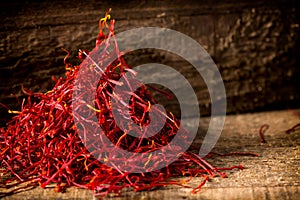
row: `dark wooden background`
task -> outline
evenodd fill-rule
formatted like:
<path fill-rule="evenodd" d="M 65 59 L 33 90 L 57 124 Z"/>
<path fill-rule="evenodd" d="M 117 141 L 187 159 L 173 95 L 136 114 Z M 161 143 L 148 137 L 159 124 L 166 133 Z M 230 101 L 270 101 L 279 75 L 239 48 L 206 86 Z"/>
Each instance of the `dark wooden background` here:
<path fill-rule="evenodd" d="M 222 75 L 226 88 L 228 105 L 227 113 L 236 113 L 283 109 L 290 107 L 299 107 L 300 94 L 299 89 L 300 84 L 299 47 L 299 7 L 296 0 L 289 1 L 285 0 L 269 1 L 256 0 L 222 1 L 211 0 L 189 1 L 151 1 L 143 0 L 111 1 L 104 3 L 100 1 L 59 1 L 55 0 L 49 1 L 1 1 L 0 6 L 1 12 L 0 25 L 0 102 L 7 105 L 12 109 L 19 110 L 21 101 L 24 96 L 21 91 L 21 84 L 34 91 L 45 92 L 53 87 L 52 75 L 64 75 L 63 58 L 66 54 L 60 48 L 67 49 L 75 54 L 80 49 L 93 50 L 98 30 L 98 21 L 111 6 L 112 16 L 116 21 L 116 33 L 135 27 L 149 26 L 167 27 L 181 32 L 191 37 L 197 41 L 205 48 L 215 61 Z M 210 102 L 206 86 L 200 77 L 195 76 L 191 67 L 185 61 L 164 52 L 148 50 L 148 51 L 135 52 L 134 56 L 128 57 L 128 62 L 133 65 L 155 61 L 173 66 L 186 76 L 193 86 L 198 96 L 202 114 L 209 114 Z M 0 107 L 1 125 L 9 118 L 6 109 Z M 170 109 L 177 103 L 167 102 Z"/>

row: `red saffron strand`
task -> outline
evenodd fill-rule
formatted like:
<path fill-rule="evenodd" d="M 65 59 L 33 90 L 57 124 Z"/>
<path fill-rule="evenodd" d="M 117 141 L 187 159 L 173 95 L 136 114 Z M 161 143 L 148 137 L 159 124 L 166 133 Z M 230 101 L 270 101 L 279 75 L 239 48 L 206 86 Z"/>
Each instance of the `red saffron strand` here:
<path fill-rule="evenodd" d="M 300 129 L 300 123 L 299 123 L 295 125 L 291 128 L 287 130 L 286 129 L 286 134 L 289 134 L 295 132 L 295 131 Z"/>
<path fill-rule="evenodd" d="M 269 127 L 269 125 L 268 124 L 264 124 L 260 127 L 259 132 L 260 140 L 261 144 L 266 143 L 267 143 L 264 137 L 265 130 L 266 131 Z"/>

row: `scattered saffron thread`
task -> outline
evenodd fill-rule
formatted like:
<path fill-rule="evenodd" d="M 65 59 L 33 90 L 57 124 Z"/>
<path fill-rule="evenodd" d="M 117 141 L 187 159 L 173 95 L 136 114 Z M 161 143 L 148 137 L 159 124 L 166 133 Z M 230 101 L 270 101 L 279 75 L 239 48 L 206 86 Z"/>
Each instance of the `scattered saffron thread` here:
<path fill-rule="evenodd" d="M 260 141 L 261 144 L 267 143 L 264 137 L 264 133 L 267 132 L 265 131 L 269 129 L 269 125 L 268 124 L 264 124 L 260 127 L 259 131 Z"/>

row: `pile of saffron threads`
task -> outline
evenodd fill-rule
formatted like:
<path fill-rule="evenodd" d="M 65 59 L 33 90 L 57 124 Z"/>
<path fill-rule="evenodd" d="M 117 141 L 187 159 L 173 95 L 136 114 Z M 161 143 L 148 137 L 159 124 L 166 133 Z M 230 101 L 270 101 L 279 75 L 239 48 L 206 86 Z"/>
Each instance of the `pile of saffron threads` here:
<path fill-rule="evenodd" d="M 130 136 L 124 131 L 117 126 L 112 113 L 112 101 L 122 101 L 122 93 L 118 96 L 114 95 L 113 90 L 116 85 L 120 84 L 119 80 L 127 71 L 133 75 L 135 71 L 126 64 L 124 58 L 118 50 L 116 42 L 107 42 L 114 40 L 114 20 L 109 20 L 110 16 L 108 12 L 105 17 L 100 20 L 100 31 L 96 41 L 96 48 L 110 48 L 109 54 L 104 51 L 96 62 L 104 61 L 106 57 L 116 54 L 118 59 L 105 68 L 103 75 L 98 82 L 96 94 L 93 106 L 83 102 L 75 108 L 72 104 L 72 95 L 75 91 L 80 95 L 85 95 L 86 90 L 80 90 L 80 86 L 74 84 L 79 68 L 88 73 L 91 77 L 85 77 L 85 81 L 93 83 L 96 77 L 92 77 L 96 73 L 89 73 L 92 68 L 91 62 L 86 61 L 89 53 L 81 50 L 78 55 L 78 59 L 83 62 L 77 67 L 68 62 L 69 53 L 65 58 L 66 72 L 66 77 L 57 79 L 53 89 L 45 93 L 33 93 L 27 90 L 23 89 L 29 96 L 27 101 L 23 104 L 20 112 L 8 123 L 7 127 L 0 129 L 0 187 L 5 188 L 5 192 L 0 195 L 7 195 L 38 186 L 43 188 L 51 184 L 56 184 L 55 191 L 62 192 L 71 186 L 92 190 L 94 194 L 101 197 L 111 193 L 119 194 L 124 187 L 136 191 L 147 190 L 170 185 L 176 185 L 189 188 L 188 181 L 195 177 L 202 177 L 198 186 L 191 189 L 192 193 L 198 192 L 210 177 L 216 176 L 227 177 L 223 170 L 231 170 L 235 168 L 242 169 L 241 165 L 228 168 L 215 168 L 191 150 L 183 152 L 175 162 L 160 169 L 143 173 L 130 173 L 105 164 L 105 162 L 116 163 L 119 157 L 107 157 L 101 163 L 89 150 L 92 145 L 94 151 L 112 151 L 104 144 L 99 147 L 98 142 L 102 139 L 103 133 L 117 147 L 133 152 L 152 152 L 168 144 L 176 134 L 180 123 L 171 112 L 167 112 L 165 125 L 159 132 L 153 136 L 146 138 Z M 149 108 L 156 103 L 145 85 L 133 93 L 128 107 L 131 120 L 140 127 L 149 124 Z M 83 140 L 78 133 L 78 127 L 74 122 L 75 117 L 72 111 L 82 109 L 88 107 L 89 112 L 84 113 L 86 118 L 81 120 L 86 120 L 91 116 L 97 116 L 101 130 L 94 129 L 96 135 L 93 139 L 85 140 L 88 144 L 83 144 Z M 154 164 L 150 155 L 148 159 L 134 160 L 132 167 L 147 167 Z M 94 127 L 86 127 L 85 122 L 80 125 L 81 130 L 90 129 Z M 176 178 L 186 176 L 185 180 Z M 29 98 L 39 99 L 34 102 Z M 115 108 L 122 114 L 122 109 Z M 167 162 L 169 155 L 164 155 Z M 186 137 L 190 136 L 187 131 Z M 102 133 L 97 134 L 97 130 Z M 132 83 L 127 82 L 128 86 Z"/>

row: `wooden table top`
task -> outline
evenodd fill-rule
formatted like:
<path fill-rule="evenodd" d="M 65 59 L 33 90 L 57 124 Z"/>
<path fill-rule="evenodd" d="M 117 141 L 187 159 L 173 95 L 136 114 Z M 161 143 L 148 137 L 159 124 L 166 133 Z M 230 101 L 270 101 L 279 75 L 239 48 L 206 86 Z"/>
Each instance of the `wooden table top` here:
<path fill-rule="evenodd" d="M 257 113 L 233 115 L 227 116 L 223 131 L 213 151 L 219 153 L 242 152 L 249 152 L 258 153 L 260 157 L 244 156 L 233 156 L 221 157 L 217 156 L 207 160 L 215 167 L 228 167 L 241 164 L 246 168 L 243 170 L 233 170 L 227 172 L 228 178 L 223 178 L 217 177 L 213 178 L 203 186 L 202 190 L 196 194 L 191 194 L 191 189 L 186 189 L 174 186 L 156 189 L 156 190 L 140 192 L 134 192 L 126 190 L 122 192 L 120 197 L 110 196 L 104 198 L 107 199 L 121 200 L 128 199 L 296 199 L 300 199 L 300 130 L 296 131 L 290 134 L 286 134 L 285 131 L 300 122 L 300 118 L 288 110 Z M 25 191 L 9 196 L 4 197 L 5 200 L 12 199 L 96 199 L 91 191 L 75 188 L 70 188 L 64 193 L 57 193 L 53 191 L 53 186 L 46 189 L 36 188 Z M 266 144 L 261 144 L 258 132 L 262 124 L 268 124 L 269 128 L 265 133 Z M 205 132 L 210 118 L 200 118 L 200 125 L 203 129 L 198 132 Z M 188 184 L 195 187 L 201 182 L 201 178 L 195 178 Z M 196 143 L 201 141 L 196 139 Z M 300 112 L 300 110 L 295 111 Z"/>

